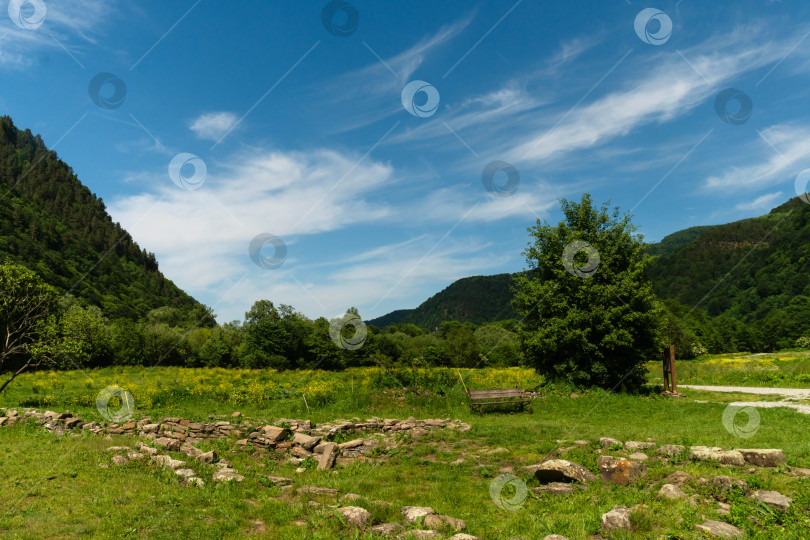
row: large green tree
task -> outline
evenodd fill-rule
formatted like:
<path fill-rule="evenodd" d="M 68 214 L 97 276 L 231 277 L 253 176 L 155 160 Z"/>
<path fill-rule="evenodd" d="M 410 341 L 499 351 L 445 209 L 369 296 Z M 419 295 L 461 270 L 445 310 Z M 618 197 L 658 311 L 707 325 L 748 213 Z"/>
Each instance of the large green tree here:
<path fill-rule="evenodd" d="M 565 218 L 555 226 L 539 221 L 528 229 L 532 240 L 524 253 L 529 269 L 516 277 L 514 308 L 522 315 L 519 332 L 526 361 L 550 379 L 565 380 L 578 385 L 595 385 L 607 388 L 635 389 L 644 384 L 643 361 L 650 358 L 660 346 L 660 308 L 644 271 L 652 259 L 645 253 L 641 235 L 637 234 L 628 214 L 621 215 L 617 207 L 610 213 L 607 204 L 595 208 L 590 195 L 584 194 L 580 202 L 563 199 L 560 206 Z"/>
<path fill-rule="evenodd" d="M 0 393 L 19 375 L 29 369 L 34 368 L 55 357 L 52 346 L 43 339 L 48 327 L 53 325 L 54 312 L 57 307 L 58 293 L 54 288 L 44 283 L 37 274 L 19 265 L 3 263 L 0 267 L 0 375 Z"/>

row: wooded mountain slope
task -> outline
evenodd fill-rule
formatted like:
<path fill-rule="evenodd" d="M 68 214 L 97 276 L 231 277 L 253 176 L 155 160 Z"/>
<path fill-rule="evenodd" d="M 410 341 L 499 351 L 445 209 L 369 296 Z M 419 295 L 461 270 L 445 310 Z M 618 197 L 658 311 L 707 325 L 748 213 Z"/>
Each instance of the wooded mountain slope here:
<path fill-rule="evenodd" d="M 141 249 L 128 233 L 107 214 L 104 203 L 79 181 L 72 169 L 47 148 L 39 136 L 16 128 L 10 117 L 0 117 L 0 251 L 0 262 L 14 261 L 36 271 L 49 284 L 101 308 L 109 318 L 143 318 L 150 310 L 163 306 L 191 308 L 200 304 L 162 275 L 153 254 Z"/>

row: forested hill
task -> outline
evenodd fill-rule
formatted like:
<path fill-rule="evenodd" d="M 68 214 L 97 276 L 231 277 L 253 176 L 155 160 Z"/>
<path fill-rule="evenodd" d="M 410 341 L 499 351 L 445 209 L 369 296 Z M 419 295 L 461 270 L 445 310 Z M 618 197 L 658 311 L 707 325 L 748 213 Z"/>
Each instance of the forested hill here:
<path fill-rule="evenodd" d="M 650 273 L 657 295 L 663 298 L 671 298 L 690 306 L 700 303 L 712 316 L 723 314 L 746 322 L 767 321 L 780 325 L 803 325 L 803 330 L 810 329 L 810 219 L 810 205 L 795 198 L 772 210 L 768 215 L 703 229 L 692 241 L 669 254 L 658 258 Z"/>
<path fill-rule="evenodd" d="M 747 323 L 746 335 L 738 337 L 737 346 L 763 349 L 775 346 L 790 346 L 797 337 L 810 333 L 810 205 L 794 198 L 763 216 L 722 225 L 694 227 L 676 232 L 649 246 L 648 252 L 655 257 L 649 272 L 658 298 L 683 303 L 684 309 L 672 308 L 684 315 L 694 306 L 699 306 L 696 316 L 705 311 L 723 327 L 739 329 L 738 323 Z M 479 323 L 514 317 L 510 307 L 509 273 L 493 276 L 478 276 L 457 281 L 413 310 L 403 310 L 369 321 L 382 327 L 397 322 L 411 322 L 431 331 L 439 321 L 447 319 Z"/>
<path fill-rule="evenodd" d="M 13 261 L 32 269 L 58 289 L 101 308 L 109 318 L 142 318 L 150 310 L 163 306 L 191 308 L 199 304 L 160 273 L 154 255 L 141 249 L 128 233 L 108 215 L 104 203 L 79 181 L 70 167 L 58 158 L 55 152 L 48 150 L 40 136 L 16 128 L 10 117 L 0 117 L 0 256 L 0 262 Z"/>
<path fill-rule="evenodd" d="M 515 318 L 515 314 L 511 307 L 512 294 L 510 290 L 512 274 L 499 274 L 491 276 L 474 276 L 458 280 L 414 309 L 398 310 L 368 322 L 381 328 L 396 323 L 410 323 L 433 331 L 441 322 L 455 320 L 477 324 Z"/>

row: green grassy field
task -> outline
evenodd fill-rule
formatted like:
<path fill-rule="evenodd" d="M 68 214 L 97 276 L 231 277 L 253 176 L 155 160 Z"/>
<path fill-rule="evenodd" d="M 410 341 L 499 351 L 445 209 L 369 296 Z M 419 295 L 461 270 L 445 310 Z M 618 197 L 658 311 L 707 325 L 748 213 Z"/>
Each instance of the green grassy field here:
<path fill-rule="evenodd" d="M 294 478 L 294 486 L 315 485 L 360 495 L 363 499 L 351 503 L 371 510 L 376 522 L 398 521 L 401 505 L 432 506 L 437 512 L 466 520 L 468 533 L 487 539 L 513 538 L 536 539 L 555 532 L 575 540 L 599 533 L 601 515 L 616 505 L 646 504 L 648 510 L 634 514 L 635 532 L 613 533 L 611 538 L 699 538 L 693 526 L 705 519 L 727 520 L 744 529 L 750 538 L 800 538 L 810 526 L 810 480 L 791 477 L 785 469 L 742 469 L 686 460 L 649 461 L 649 477 L 635 485 L 620 487 L 594 482 L 587 489 L 567 496 L 532 495 L 515 512 L 499 508 L 490 497 L 490 483 L 504 471 L 513 471 L 533 488 L 537 481 L 522 474 L 519 468 L 557 455 L 562 441 L 587 440 L 588 447 L 575 447 L 563 456 L 596 472 L 598 438 L 605 435 L 625 441 L 651 439 L 659 444 L 706 445 L 728 448 L 784 448 L 789 467 L 810 467 L 810 417 L 785 409 L 762 409 L 759 428 L 751 439 L 737 438 L 723 426 L 724 402 L 698 403 L 707 393 L 691 393 L 682 399 L 614 394 L 599 390 L 579 391 L 574 399 L 569 388 L 547 386 L 530 370 L 412 370 L 390 374 L 370 368 L 337 373 L 309 372 L 270 373 L 239 370 L 112 368 L 87 372 L 38 373 L 25 375 L 0 398 L 0 407 L 28 407 L 73 412 L 86 420 L 101 420 L 94 401 L 101 388 L 115 384 L 131 391 L 135 399 L 135 418 L 177 416 L 200 421 L 239 410 L 249 419 L 308 418 L 316 422 L 354 417 L 421 418 L 458 418 L 473 426 L 467 433 L 440 429 L 415 440 L 401 436 L 395 449 L 379 454 L 380 461 L 322 472 L 310 467 L 300 475 L 282 456 L 235 451 L 234 440 L 221 440 L 199 445 L 203 449 L 213 448 L 247 478 L 241 484 L 219 485 L 210 482 L 215 468 L 195 463 L 193 467 L 207 484 L 201 488 L 180 486 L 176 475 L 145 462 L 114 467 L 106 446 L 135 444 L 131 437 L 104 438 L 84 433 L 80 437 L 56 436 L 37 426 L 16 425 L 0 428 L 0 503 L 5 510 L 0 519 L 0 536 L 12 538 L 135 537 L 164 538 L 214 538 L 252 536 L 271 538 L 370 538 L 341 523 L 330 505 L 338 501 L 318 498 L 322 506 L 309 505 L 310 496 L 291 496 L 265 481 L 268 474 Z M 732 515 L 719 517 L 709 486 L 694 482 L 683 489 L 698 496 L 696 503 L 661 500 L 655 495 L 665 477 L 678 469 L 707 478 L 723 473 L 744 479 L 752 489 L 774 489 L 796 500 L 789 513 L 777 513 L 738 495 L 731 496 Z M 533 413 L 500 411 L 471 416 L 458 373 L 469 388 L 521 385 L 539 391 Z M 488 453 L 499 447 L 507 452 Z"/>

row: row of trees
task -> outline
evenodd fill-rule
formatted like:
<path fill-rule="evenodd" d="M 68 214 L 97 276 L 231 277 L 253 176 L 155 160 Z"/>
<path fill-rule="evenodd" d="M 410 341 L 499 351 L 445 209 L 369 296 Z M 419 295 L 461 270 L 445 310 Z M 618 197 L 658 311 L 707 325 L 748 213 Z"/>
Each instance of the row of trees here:
<path fill-rule="evenodd" d="M 358 330 L 343 320 L 309 319 L 289 305 L 276 306 L 269 300 L 258 300 L 246 314 L 244 321 L 217 325 L 212 312 L 201 306 L 192 310 L 164 307 L 153 310 L 141 322 L 124 319 L 108 320 L 97 306 L 85 306 L 73 296 L 60 296 L 56 289 L 44 283 L 35 272 L 14 264 L 0 265 L 0 288 L 3 292 L 0 308 L 1 337 L 5 345 L 0 346 L 0 373 L 7 372 L 0 391 L 20 373 L 44 364 L 69 369 L 122 365 L 170 365 L 192 367 L 241 367 L 257 369 L 342 369 L 347 367 L 377 365 L 392 367 L 403 365 L 478 367 L 519 365 L 522 361 L 515 320 L 478 326 L 468 323 L 444 322 L 434 334 L 412 324 L 391 325 L 383 331 L 371 325 L 357 336 L 359 347 L 346 347 L 333 335 L 336 328 L 350 340 Z M 352 307 L 350 315 L 360 318 Z"/>

